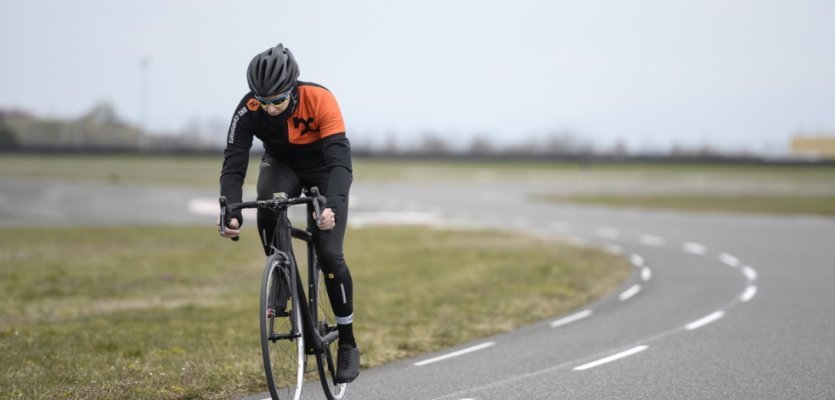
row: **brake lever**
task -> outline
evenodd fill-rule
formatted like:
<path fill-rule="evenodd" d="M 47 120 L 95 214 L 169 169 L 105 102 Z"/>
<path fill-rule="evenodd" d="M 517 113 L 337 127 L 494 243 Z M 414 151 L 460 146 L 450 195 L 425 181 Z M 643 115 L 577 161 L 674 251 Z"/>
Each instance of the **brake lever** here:
<path fill-rule="evenodd" d="M 227 199 L 224 195 L 219 197 L 220 209 L 220 222 L 221 220 L 220 229 L 220 235 L 223 237 L 225 233 L 227 224 L 231 219 L 227 219 L 227 214 L 228 210 L 227 203 Z M 237 241 L 241 238 L 238 236 L 230 238 L 234 241 Z"/>
<path fill-rule="evenodd" d="M 309 189 L 310 194 L 313 199 L 314 215 L 317 226 L 321 224 L 322 210 L 326 205 L 327 201 L 325 197 L 320 195 L 318 188 L 314 186 Z"/>

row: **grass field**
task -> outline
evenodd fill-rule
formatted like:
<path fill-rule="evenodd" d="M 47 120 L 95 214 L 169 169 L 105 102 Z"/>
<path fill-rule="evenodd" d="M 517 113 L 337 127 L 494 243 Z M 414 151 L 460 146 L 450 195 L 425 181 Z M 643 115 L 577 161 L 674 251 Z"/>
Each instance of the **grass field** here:
<path fill-rule="evenodd" d="M 786 214 L 796 215 L 801 214 L 835 216 L 835 196 L 829 195 L 712 195 L 693 194 L 689 195 L 581 195 L 559 196 L 535 196 L 544 201 L 602 205 L 607 206 L 652 209 L 662 209 L 695 212 L 719 212 L 748 214 L 755 213 Z"/>
<path fill-rule="evenodd" d="M 565 162 L 531 161 L 399 161 L 364 159 L 354 159 L 355 175 L 358 181 L 462 182 L 475 181 L 554 182 L 589 182 L 636 181 L 665 182 L 682 180 L 737 183 L 749 185 L 753 182 L 764 187 L 785 184 L 824 186 L 826 190 L 835 193 L 835 165 L 779 165 L 674 163 L 664 164 L 640 163 L 612 163 L 584 164 Z M 0 178 L 82 180 L 108 183 L 216 186 L 223 158 L 221 153 L 216 156 L 183 156 L 93 155 L 46 155 L 4 154 L 0 159 Z M 260 161 L 256 155 L 250 158 L 249 171 L 254 174 Z"/>
<path fill-rule="evenodd" d="M 772 165 L 672 163 L 668 164 L 622 163 L 587 164 L 535 161 L 523 162 L 386 161 L 357 159 L 354 163 L 355 183 L 387 182 L 424 184 L 447 183 L 514 184 L 537 191 L 541 200 L 630 207 L 673 209 L 687 211 L 709 211 L 833 215 L 835 192 L 835 165 Z M 0 159 L 0 179 L 83 181 L 117 185 L 154 185 L 216 188 L 223 156 L 142 156 L 64 155 L 45 156 L 5 154 Z M 257 155 L 250 159 L 248 186 L 254 184 L 259 161 Z"/>
<path fill-rule="evenodd" d="M 112 227 L 104 228 L 2 228 L 0 236 L 0 399 L 225 398 L 264 390 L 258 339 L 257 297 L 262 259 L 257 242 L 249 237 L 239 243 L 219 240 L 211 229 L 191 227 Z M 591 249 L 569 247 L 528 237 L 492 232 L 439 231 L 423 228 L 369 228 L 351 230 L 345 250 L 355 279 L 357 328 L 365 368 L 431 351 L 567 312 L 607 293 L 630 271 L 626 261 Z M 783 166 L 672 164 L 617 164 L 587 165 L 540 162 L 406 162 L 355 160 L 355 184 L 380 183 L 519 185 L 535 189 L 540 200 L 632 207 L 667 208 L 691 211 L 756 212 L 835 215 L 835 168 L 828 166 Z M 0 158 L 0 180 L 92 182 L 101 184 L 216 188 L 222 157 L 135 156 L 41 156 L 5 154 Z M 254 156 L 249 166 L 254 178 L 259 160 Z"/>
<path fill-rule="evenodd" d="M 226 398 L 265 390 L 258 335 L 258 294 L 262 260 L 257 240 L 247 236 L 239 243 L 222 240 L 208 227 L 112 227 L 104 228 L 0 228 L 0 338 L 0 398 L 29 399 L 167 399 Z M 461 232 L 420 228 L 369 228 L 350 230 L 345 249 L 355 281 L 355 310 L 357 331 L 365 368 L 430 351 L 564 313 L 611 291 L 629 272 L 627 261 L 595 250 L 570 247 L 529 237 L 492 232 Z"/>

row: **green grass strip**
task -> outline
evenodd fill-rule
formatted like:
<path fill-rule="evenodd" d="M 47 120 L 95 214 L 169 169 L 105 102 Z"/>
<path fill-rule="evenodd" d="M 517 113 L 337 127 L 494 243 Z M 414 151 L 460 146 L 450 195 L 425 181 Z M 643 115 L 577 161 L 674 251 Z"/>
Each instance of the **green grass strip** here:
<path fill-rule="evenodd" d="M 0 228 L 0 365 L 4 366 L 0 379 L 0 398 L 51 399 L 222 399 L 265 390 L 258 331 L 258 297 L 263 258 L 258 242 L 250 229 L 239 243 L 219 239 L 211 227 L 111 227 L 103 228 Z M 570 247 L 552 241 L 497 232 L 450 231 L 421 228 L 368 228 L 349 231 L 345 251 L 354 276 L 356 329 L 366 368 L 449 346 L 568 312 L 611 291 L 629 272 L 627 261 L 595 250 Z"/>
<path fill-rule="evenodd" d="M 681 162 L 660 164 L 644 163 L 600 163 L 594 164 L 551 161 L 446 161 L 380 160 L 356 158 L 353 163 L 355 182 L 477 182 L 510 181 L 535 185 L 550 181 L 559 182 L 604 183 L 626 180 L 652 183 L 687 180 L 719 182 L 727 182 L 731 185 L 755 183 L 764 190 L 775 184 L 790 184 L 828 188 L 830 193 L 835 192 L 835 168 L 830 165 L 764 165 L 719 163 L 707 164 Z M 0 178 L 40 181 L 61 180 L 115 184 L 217 187 L 223 158 L 220 151 L 215 156 L 151 155 L 51 155 L 5 154 L 0 158 Z M 260 163 L 260 156 L 252 155 L 249 164 L 249 183 L 253 183 Z"/>
<path fill-rule="evenodd" d="M 687 211 L 709 211 L 739 213 L 803 214 L 835 216 L 835 196 L 828 195 L 710 195 L 692 194 L 694 195 L 582 195 L 560 196 L 541 196 L 537 198 L 555 202 L 564 202 L 601 205 L 619 207 L 631 207 L 649 209 L 663 209 Z"/>

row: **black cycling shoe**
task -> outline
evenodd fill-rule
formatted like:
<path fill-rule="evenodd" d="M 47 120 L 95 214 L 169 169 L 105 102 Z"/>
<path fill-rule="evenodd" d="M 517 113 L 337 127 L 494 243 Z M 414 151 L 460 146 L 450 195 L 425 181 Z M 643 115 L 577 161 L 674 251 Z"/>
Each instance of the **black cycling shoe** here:
<path fill-rule="evenodd" d="M 359 374 L 360 358 L 360 352 L 359 348 L 346 344 L 341 344 L 338 346 L 337 363 L 337 370 L 335 380 L 336 383 L 346 383 L 351 382 L 356 379 Z"/>

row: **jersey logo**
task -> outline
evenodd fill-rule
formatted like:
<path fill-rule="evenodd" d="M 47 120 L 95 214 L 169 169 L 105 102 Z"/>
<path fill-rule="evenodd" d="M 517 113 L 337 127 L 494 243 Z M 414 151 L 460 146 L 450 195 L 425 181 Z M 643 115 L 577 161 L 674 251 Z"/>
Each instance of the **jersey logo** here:
<path fill-rule="evenodd" d="M 257 111 L 260 106 L 260 105 L 257 99 L 253 98 L 252 98 L 247 101 L 246 106 L 249 111 Z"/>
<path fill-rule="evenodd" d="M 314 117 L 310 117 L 306 119 L 295 117 L 293 119 L 294 128 L 298 129 L 300 124 L 304 124 L 304 129 L 300 133 L 300 135 L 304 135 L 309 132 L 317 133 L 321 130 L 317 127 L 313 128 L 310 124 L 314 121 Z"/>

